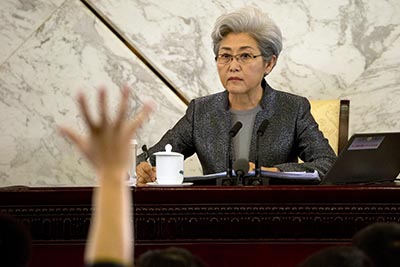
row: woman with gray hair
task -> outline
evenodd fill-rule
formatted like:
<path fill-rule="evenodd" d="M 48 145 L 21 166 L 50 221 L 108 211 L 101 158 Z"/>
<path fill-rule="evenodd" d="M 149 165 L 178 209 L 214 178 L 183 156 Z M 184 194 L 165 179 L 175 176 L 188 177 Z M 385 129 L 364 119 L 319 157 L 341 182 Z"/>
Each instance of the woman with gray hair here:
<path fill-rule="evenodd" d="M 218 56 L 221 42 L 229 33 L 246 33 L 255 40 L 265 62 L 269 62 L 275 55 L 275 63 L 282 49 L 282 36 L 279 28 L 267 15 L 260 12 L 259 10 L 251 8 L 245 8 L 239 11 L 220 16 L 217 20 L 211 35 L 213 43 L 213 49 L 216 56 Z"/>
<path fill-rule="evenodd" d="M 229 143 L 229 129 L 239 120 L 243 126 L 233 140 L 232 153 L 233 161 L 244 158 L 249 161 L 251 171 L 255 167 L 257 139 L 260 153 L 258 161 L 263 170 L 278 171 L 317 171 L 322 178 L 336 159 L 336 155 L 319 129 L 310 112 L 310 104 L 306 98 L 273 89 L 264 79 L 274 68 L 282 48 L 282 36 L 279 28 L 267 15 L 254 8 L 247 7 L 221 16 L 217 19 L 211 35 L 217 68 L 220 80 L 226 91 L 192 100 L 185 114 L 172 129 L 167 132 L 158 143 L 148 150 L 148 155 L 164 150 L 165 145 L 170 143 L 175 151 L 183 154 L 186 158 L 196 153 L 201 163 L 204 175 L 227 170 L 227 158 Z M 137 186 L 156 181 L 155 168 L 145 161 L 146 155 L 140 154 L 137 161 Z M 259 136 L 257 132 L 261 124 L 267 125 L 265 133 Z M 155 162 L 154 157 L 149 157 L 153 166 Z M 298 158 L 302 159 L 304 163 L 298 163 Z"/>

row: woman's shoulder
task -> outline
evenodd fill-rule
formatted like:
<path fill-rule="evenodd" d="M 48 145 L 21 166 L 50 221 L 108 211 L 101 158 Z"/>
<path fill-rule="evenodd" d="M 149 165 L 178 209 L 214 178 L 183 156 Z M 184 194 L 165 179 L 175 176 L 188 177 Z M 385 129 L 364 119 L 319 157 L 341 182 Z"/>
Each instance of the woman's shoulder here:
<path fill-rule="evenodd" d="M 310 105 L 307 98 L 293 93 L 278 90 L 270 88 L 272 89 L 269 93 L 269 98 L 268 95 L 264 101 L 264 106 L 267 107 L 269 106 L 276 110 L 280 110 L 283 112 L 287 112 L 291 111 L 296 112 L 299 110 L 305 110 L 309 109 Z"/>
<path fill-rule="evenodd" d="M 203 96 L 198 97 L 194 99 L 193 100 L 193 101 L 202 102 L 208 102 L 212 100 L 220 100 L 225 98 L 226 100 L 227 96 L 227 92 L 226 91 L 223 91 L 219 92 Z"/>
<path fill-rule="evenodd" d="M 284 99 L 287 101 L 291 101 L 300 102 L 308 101 L 306 97 L 289 92 L 273 89 L 271 90 L 274 90 L 277 98 Z"/>
<path fill-rule="evenodd" d="M 226 90 L 225 91 L 219 92 L 212 94 L 208 95 L 199 97 L 196 98 L 191 101 L 191 105 L 200 106 L 204 108 L 215 108 L 220 107 L 218 108 L 223 108 L 228 106 L 228 98 Z"/>
<path fill-rule="evenodd" d="M 299 103 L 300 104 L 307 104 L 308 102 L 307 98 L 290 92 L 279 90 L 276 89 L 271 87 L 267 82 L 264 82 L 263 84 L 265 92 L 264 95 L 264 104 L 267 104 L 271 102 L 269 101 L 275 102 L 291 104 Z"/>

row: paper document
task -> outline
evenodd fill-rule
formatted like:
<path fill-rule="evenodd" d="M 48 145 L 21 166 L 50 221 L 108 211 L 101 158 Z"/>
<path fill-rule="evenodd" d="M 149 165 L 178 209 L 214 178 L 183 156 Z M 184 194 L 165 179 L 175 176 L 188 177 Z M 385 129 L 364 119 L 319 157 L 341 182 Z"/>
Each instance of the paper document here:
<path fill-rule="evenodd" d="M 272 178 L 290 180 L 296 180 L 311 181 L 320 182 L 320 178 L 318 172 L 314 170 L 313 172 L 278 172 L 266 171 L 262 170 L 261 173 L 261 177 L 266 178 Z M 226 172 L 221 172 L 219 173 L 209 174 L 201 176 L 187 176 L 186 175 L 185 180 L 189 181 L 192 180 L 211 179 L 215 179 L 219 178 L 226 177 Z M 247 177 L 254 177 L 255 175 L 255 171 L 251 171 L 244 176 Z M 237 176 L 236 175 L 233 170 L 233 176 Z"/>

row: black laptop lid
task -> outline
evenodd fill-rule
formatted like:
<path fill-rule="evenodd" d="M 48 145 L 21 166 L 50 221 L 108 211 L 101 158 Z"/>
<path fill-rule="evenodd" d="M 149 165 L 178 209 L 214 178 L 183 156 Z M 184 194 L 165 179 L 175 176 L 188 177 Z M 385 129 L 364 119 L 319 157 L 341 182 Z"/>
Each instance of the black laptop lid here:
<path fill-rule="evenodd" d="M 394 132 L 392 133 L 372 133 L 354 134 L 350 139 L 347 144 L 330 170 L 327 174 L 322 184 L 338 184 L 377 183 L 385 181 L 392 181 L 396 178 L 400 171 L 400 132 Z"/>

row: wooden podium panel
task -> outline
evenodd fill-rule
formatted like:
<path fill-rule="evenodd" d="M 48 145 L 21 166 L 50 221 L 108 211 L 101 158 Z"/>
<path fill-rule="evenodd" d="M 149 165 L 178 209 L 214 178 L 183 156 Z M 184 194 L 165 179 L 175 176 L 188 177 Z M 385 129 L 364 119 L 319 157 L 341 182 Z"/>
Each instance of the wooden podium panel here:
<path fill-rule="evenodd" d="M 265 186 L 260 187 L 150 188 L 137 188 L 134 193 L 136 250 L 137 254 L 151 248 L 164 247 L 171 245 L 185 246 L 214 266 L 262 266 L 266 262 L 271 266 L 294 266 L 312 252 L 327 246 L 349 244 L 351 238 L 355 232 L 376 221 L 400 221 L 400 202 L 399 187 L 361 187 L 347 186 L 343 187 L 323 186 Z"/>
<path fill-rule="evenodd" d="M 311 253 L 323 247 L 348 243 L 355 232 L 371 223 L 379 221 L 393 221 L 400 222 L 400 186 L 314 186 L 206 187 L 158 187 L 132 188 L 134 202 L 135 252 L 136 256 L 149 249 L 177 246 L 185 247 L 201 257 L 211 266 L 294 266 Z M 92 188 L 17 188 L 0 189 L 0 210 L 13 215 L 30 228 L 34 243 L 31 267 L 42 266 L 82 266 L 84 245 L 90 221 Z"/>

